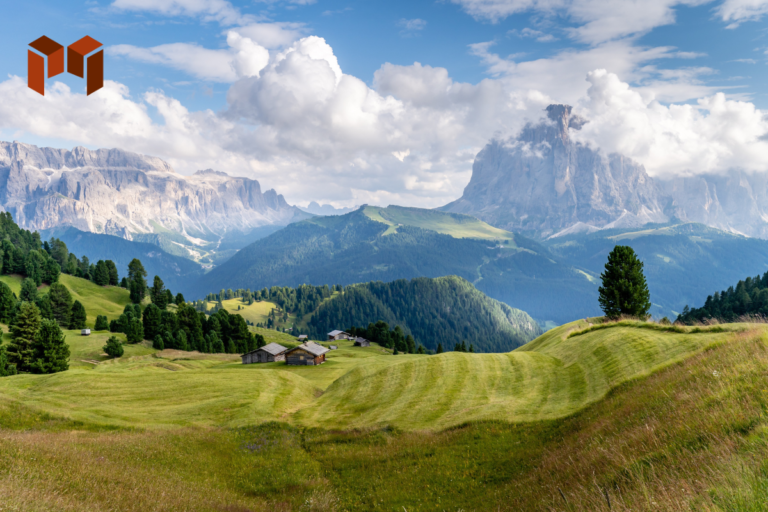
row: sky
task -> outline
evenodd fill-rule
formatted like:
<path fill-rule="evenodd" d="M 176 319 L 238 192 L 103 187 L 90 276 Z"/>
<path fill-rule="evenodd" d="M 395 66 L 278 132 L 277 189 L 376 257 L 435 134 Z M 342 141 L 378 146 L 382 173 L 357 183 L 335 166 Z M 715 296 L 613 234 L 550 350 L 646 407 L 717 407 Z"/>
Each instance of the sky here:
<path fill-rule="evenodd" d="M 475 156 L 489 140 L 513 138 L 527 122 L 538 122 L 549 103 L 568 103 L 589 122 L 575 137 L 607 154 L 617 151 L 644 164 L 650 175 L 662 178 L 743 169 L 754 173 L 768 171 L 768 24 L 768 0 L 367 0 L 116 0 L 58 1 L 29 0 L 3 6 L 0 63 L 0 139 L 54 147 L 118 148 L 165 158 L 181 175 L 209 168 L 257 179 L 265 190 L 272 187 L 292 204 L 327 203 L 340 207 L 365 204 L 437 207 L 458 198 L 469 180 Z M 105 88 L 86 97 L 84 80 L 66 74 L 47 80 L 45 97 L 26 88 L 26 46 L 43 34 L 66 46 L 88 34 L 105 46 Z"/>

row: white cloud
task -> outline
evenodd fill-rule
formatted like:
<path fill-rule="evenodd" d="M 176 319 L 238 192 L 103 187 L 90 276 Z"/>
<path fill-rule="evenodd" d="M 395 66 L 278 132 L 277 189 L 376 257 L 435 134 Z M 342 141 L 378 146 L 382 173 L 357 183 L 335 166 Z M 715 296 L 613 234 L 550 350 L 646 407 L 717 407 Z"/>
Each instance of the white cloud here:
<path fill-rule="evenodd" d="M 629 156 L 644 164 L 651 175 L 659 176 L 684 175 L 718 172 L 733 168 L 745 169 L 751 171 L 768 171 L 768 142 L 764 141 L 768 128 L 768 117 L 751 103 L 731 100 L 721 93 L 699 99 L 695 105 L 682 104 L 663 105 L 652 99 L 648 99 L 613 74 L 601 69 L 590 73 L 587 79 L 591 85 L 587 97 L 579 105 L 579 113 L 590 120 L 575 137 L 592 143 L 607 153 L 616 152 Z"/>
<path fill-rule="evenodd" d="M 717 12 L 725 22 L 731 22 L 727 28 L 735 28 L 741 23 L 745 21 L 756 21 L 766 14 L 768 14 L 768 0 L 726 0 L 718 7 Z"/>
<path fill-rule="evenodd" d="M 400 34 L 404 36 L 412 36 L 426 28 L 427 23 L 425 20 L 417 18 L 415 19 L 407 19 L 403 18 L 397 22 L 397 26 L 401 28 Z"/>
<path fill-rule="evenodd" d="M 519 31 L 515 29 L 511 30 L 509 33 L 517 36 L 521 38 L 532 38 L 539 42 L 551 42 L 559 40 L 551 34 L 544 33 L 544 32 L 526 27 Z"/>
<path fill-rule="evenodd" d="M 169 16 L 198 16 L 207 21 L 215 21 L 224 25 L 240 24 L 252 18 L 242 15 L 239 10 L 226 0 L 113 0 L 112 7 L 117 9 L 129 11 L 147 11 Z"/>
<path fill-rule="evenodd" d="M 514 14 L 533 11 L 548 16 L 563 15 L 578 25 L 568 30 L 571 36 L 579 41 L 591 44 L 597 44 L 647 32 L 656 27 L 675 23 L 675 7 L 700 5 L 712 2 L 712 0 L 483 0 L 450 0 L 454 3 L 461 5 L 468 13 L 477 19 L 497 22 Z M 725 0 L 737 3 L 746 3 L 750 0 Z M 751 0 L 754 3 L 765 3 L 765 0 Z"/>
<path fill-rule="evenodd" d="M 269 60 L 269 53 L 264 47 L 232 30 L 227 33 L 228 50 L 212 50 L 188 43 L 175 43 L 146 48 L 142 48 L 130 45 L 115 45 L 107 49 L 108 55 L 121 56 L 139 61 L 163 65 L 186 72 L 200 79 L 219 82 L 233 82 L 239 78 L 258 75 L 259 71 L 265 67 Z"/>
<path fill-rule="evenodd" d="M 254 23 L 236 28 L 238 33 L 269 49 L 287 46 L 306 35 L 307 31 L 307 27 L 302 23 L 288 22 L 273 22 L 269 23 Z"/>

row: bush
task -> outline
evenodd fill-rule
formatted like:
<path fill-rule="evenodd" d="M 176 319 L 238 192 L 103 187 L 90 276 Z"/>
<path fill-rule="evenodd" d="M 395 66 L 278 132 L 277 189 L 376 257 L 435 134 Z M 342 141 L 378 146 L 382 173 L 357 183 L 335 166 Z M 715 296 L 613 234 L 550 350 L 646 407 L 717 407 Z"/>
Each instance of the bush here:
<path fill-rule="evenodd" d="M 104 315 L 98 315 L 95 324 L 94 330 L 98 331 L 102 331 L 109 330 L 109 325 L 107 317 Z"/>
<path fill-rule="evenodd" d="M 153 348 L 157 350 L 164 350 L 164 344 L 163 337 L 159 334 L 157 334 L 154 339 L 153 342 Z"/>
<path fill-rule="evenodd" d="M 103 348 L 104 352 L 109 356 L 113 358 L 117 358 L 121 357 L 124 353 L 124 349 L 122 343 L 115 336 L 111 336 L 107 341 L 106 345 Z"/>

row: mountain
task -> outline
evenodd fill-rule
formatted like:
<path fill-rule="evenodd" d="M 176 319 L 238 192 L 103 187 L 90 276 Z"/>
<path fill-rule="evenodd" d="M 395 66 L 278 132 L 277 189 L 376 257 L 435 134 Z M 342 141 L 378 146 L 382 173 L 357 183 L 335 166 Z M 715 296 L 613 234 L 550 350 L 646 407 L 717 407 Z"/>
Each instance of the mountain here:
<path fill-rule="evenodd" d="M 131 241 L 116 236 L 84 232 L 70 227 L 41 231 L 41 237 L 45 240 L 55 237 L 64 242 L 70 252 L 88 257 L 91 263 L 95 263 L 99 260 L 112 260 L 116 265 L 121 277 L 127 276 L 127 266 L 133 258 L 138 258 L 142 263 L 148 275 L 150 286 L 155 275 L 160 276 L 166 287 L 176 293 L 182 286 L 185 281 L 203 273 L 201 265 L 186 258 L 169 254 L 153 244 Z"/>
<path fill-rule="evenodd" d="M 314 215 L 326 216 L 331 215 L 342 215 L 357 210 L 359 206 L 348 208 L 336 208 L 328 204 L 319 205 L 316 201 L 312 201 L 305 207 L 299 207 L 301 210 Z"/>
<path fill-rule="evenodd" d="M 547 119 L 538 124 L 528 124 L 517 138 L 507 141 L 491 141 L 475 158 L 472 177 L 461 198 L 443 207 L 443 211 L 473 215 L 499 228 L 545 238 L 580 223 L 600 227 L 635 227 L 651 222 L 666 222 L 668 218 L 664 211 L 667 201 L 661 190 L 647 174 L 642 166 L 620 155 L 603 156 L 600 152 L 571 139 L 570 131 L 580 129 L 586 121 L 572 114 L 572 107 L 565 105 L 550 105 L 547 109 Z"/>
<path fill-rule="evenodd" d="M 736 170 L 720 175 L 702 175 L 664 180 L 651 178 L 641 165 L 622 155 L 608 154 L 573 140 L 572 135 L 587 122 L 572 112 L 572 107 L 565 105 L 549 105 L 544 121 L 527 124 L 518 136 L 506 141 L 494 140 L 478 153 L 473 166 L 473 174 L 461 198 L 445 206 L 440 210 L 476 216 L 494 226 L 542 239 L 601 229 L 636 228 L 647 224 L 676 221 L 701 223 L 725 231 L 768 239 L 768 173 L 752 173 Z"/>
<path fill-rule="evenodd" d="M 597 287 L 595 276 L 562 263 L 544 246 L 527 238 L 491 226 L 472 217 L 429 210 L 392 206 L 385 208 L 365 206 L 356 211 L 342 216 L 318 217 L 293 224 L 244 248 L 227 261 L 182 289 L 187 298 L 200 298 L 212 291 L 229 288 L 248 288 L 255 290 L 266 287 L 335 284 L 346 285 L 365 282 L 456 275 L 474 284 L 477 289 L 491 297 L 528 313 L 542 323 L 549 321 L 559 323 L 596 313 Z"/>
<path fill-rule="evenodd" d="M 631 246 L 642 260 L 653 304 L 651 311 L 655 317 L 666 316 L 673 320 L 687 305 L 694 306 L 703 304 L 705 298 L 716 290 L 722 290 L 748 275 L 762 274 L 768 270 L 768 241 L 726 232 L 700 224 L 690 223 L 677 223 L 664 225 L 649 225 L 640 229 L 604 230 L 590 234 L 578 233 L 550 239 L 545 243 L 554 257 L 590 274 L 599 275 L 603 270 L 608 254 L 616 244 Z"/>
<path fill-rule="evenodd" d="M 476 352 L 507 352 L 532 340 L 542 333 L 538 324 L 526 313 L 489 298 L 479 291 L 470 282 L 455 276 L 448 276 L 435 279 L 419 278 L 386 283 L 376 282 L 348 286 L 341 292 L 324 301 L 312 315 L 307 326 L 307 333 L 314 339 L 324 339 L 325 334 L 335 329 L 346 329 L 352 326 L 365 327 L 380 320 L 387 322 L 392 327 L 399 324 L 406 334 L 412 334 L 417 342 L 424 344 L 427 349 L 435 350 L 440 342 L 446 351 L 465 340 L 472 340 Z"/>
<path fill-rule="evenodd" d="M 257 180 L 235 177 L 212 170 L 199 171 L 192 176 L 180 176 L 162 159 L 114 149 L 89 150 L 78 146 L 71 151 L 33 146 L 16 142 L 0 142 L 0 208 L 11 212 L 21 228 L 40 230 L 72 226 L 82 231 L 114 235 L 127 239 L 153 243 L 174 254 L 209 263 L 215 261 L 219 243 L 230 233 L 247 233 L 266 226 L 282 226 L 310 216 L 289 204 L 273 190 L 263 192 Z"/>

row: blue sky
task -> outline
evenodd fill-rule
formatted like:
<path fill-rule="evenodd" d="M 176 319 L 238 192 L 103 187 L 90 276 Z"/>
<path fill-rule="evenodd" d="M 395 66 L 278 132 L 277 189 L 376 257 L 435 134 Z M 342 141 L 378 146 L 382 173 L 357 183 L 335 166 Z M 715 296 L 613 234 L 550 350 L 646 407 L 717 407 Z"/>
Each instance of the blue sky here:
<path fill-rule="evenodd" d="M 182 174 L 209 167 L 255 178 L 299 204 L 315 200 L 341 205 L 398 203 L 434 207 L 457 197 L 468 180 L 474 155 L 492 137 L 512 137 L 526 121 L 535 121 L 548 102 L 569 102 L 593 121 L 583 135 L 585 142 L 638 159 L 655 176 L 721 171 L 736 167 L 759 171 L 768 167 L 762 140 L 765 124 L 768 33 L 765 18 L 768 0 L 573 0 L 311 1 L 142 0 L 52 1 L 32 0 L 4 7 L 0 84 L 0 138 L 58 146 L 116 147 L 165 157 Z M 105 44 L 107 88 L 86 99 L 82 80 L 64 74 L 50 81 L 45 99 L 20 87 L 26 75 L 26 44 L 44 34 L 65 45 L 87 34 Z"/>

